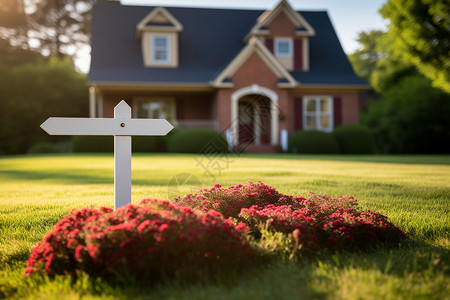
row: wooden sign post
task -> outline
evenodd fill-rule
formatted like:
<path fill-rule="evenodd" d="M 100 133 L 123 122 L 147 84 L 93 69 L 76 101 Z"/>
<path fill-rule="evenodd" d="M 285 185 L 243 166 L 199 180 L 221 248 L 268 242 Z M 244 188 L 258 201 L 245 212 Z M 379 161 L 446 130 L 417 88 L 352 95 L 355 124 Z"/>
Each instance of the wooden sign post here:
<path fill-rule="evenodd" d="M 52 117 L 46 120 L 40 127 L 51 135 L 110 135 L 114 136 L 114 205 L 116 209 L 125 205 L 131 202 L 131 136 L 164 136 L 174 128 L 166 119 L 132 119 L 130 106 L 123 99 L 114 109 L 114 118 L 58 118 Z"/>

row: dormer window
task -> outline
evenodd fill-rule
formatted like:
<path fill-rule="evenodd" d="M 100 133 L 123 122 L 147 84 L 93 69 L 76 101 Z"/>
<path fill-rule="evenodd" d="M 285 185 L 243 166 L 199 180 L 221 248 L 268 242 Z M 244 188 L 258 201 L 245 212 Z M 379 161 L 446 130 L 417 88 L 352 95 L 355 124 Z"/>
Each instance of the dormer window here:
<path fill-rule="evenodd" d="M 183 29 L 182 24 L 166 9 L 161 7 L 157 7 L 150 12 L 147 16 L 138 23 L 136 28 L 137 38 L 141 40 L 143 60 L 144 65 L 147 67 L 170 68 L 174 68 L 178 67 L 178 61 L 179 53 L 178 44 L 179 34 Z"/>
<path fill-rule="evenodd" d="M 293 55 L 293 46 L 292 39 L 286 38 L 276 38 L 274 42 L 275 42 L 275 55 L 278 57 L 292 57 Z"/>
<path fill-rule="evenodd" d="M 154 34 L 156 35 L 152 35 L 151 42 L 152 62 L 157 64 L 161 63 L 162 64 L 166 64 L 170 63 L 170 52 L 171 54 L 170 47 L 170 36 L 168 35 Z"/>
<path fill-rule="evenodd" d="M 315 36 L 315 31 L 303 16 L 292 8 L 286 0 L 282 0 L 273 10 L 266 11 L 258 18 L 256 23 L 243 40 L 248 41 L 254 37 L 260 38 L 264 41 L 267 48 L 288 71 L 309 71 L 309 38 Z"/>

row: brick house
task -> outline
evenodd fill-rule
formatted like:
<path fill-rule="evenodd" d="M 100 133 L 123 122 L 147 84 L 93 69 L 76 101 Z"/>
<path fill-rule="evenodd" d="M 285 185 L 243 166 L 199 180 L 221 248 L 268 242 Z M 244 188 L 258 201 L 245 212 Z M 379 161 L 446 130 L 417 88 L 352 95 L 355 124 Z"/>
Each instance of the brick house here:
<path fill-rule="evenodd" d="M 287 1 L 283 0 L 271 11 L 252 10 L 135 6 L 124 6 L 117 3 L 99 2 L 94 8 L 92 27 L 92 61 L 88 79 L 90 87 L 91 117 L 113 117 L 113 107 L 123 98 L 132 108 L 134 118 L 165 118 L 181 128 L 213 128 L 227 135 L 229 142 L 236 146 L 245 144 L 247 151 L 271 151 L 277 146 L 286 142 L 286 137 L 298 130 L 313 129 L 330 132 L 338 125 L 358 123 L 358 92 L 369 86 L 356 76 L 342 48 L 326 11 L 294 11 Z"/>

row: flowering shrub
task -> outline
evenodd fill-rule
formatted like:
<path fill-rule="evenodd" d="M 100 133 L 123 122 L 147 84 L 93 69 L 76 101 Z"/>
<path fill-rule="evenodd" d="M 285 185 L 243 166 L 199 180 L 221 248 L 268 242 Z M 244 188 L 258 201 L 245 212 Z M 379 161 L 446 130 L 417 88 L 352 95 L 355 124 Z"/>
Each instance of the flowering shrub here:
<path fill-rule="evenodd" d="M 178 197 L 173 200 L 191 207 L 196 210 L 205 211 L 213 209 L 219 212 L 226 218 L 238 218 L 242 208 L 248 208 L 255 204 L 262 207 L 280 202 L 290 202 L 294 198 L 291 196 L 286 196 L 281 194 L 273 188 L 260 182 L 254 183 L 249 181 L 246 185 L 240 184 L 223 189 L 219 183 L 210 189 L 204 189 L 199 191 L 194 194 L 187 194 L 184 198 Z"/>
<path fill-rule="evenodd" d="M 372 245 L 376 242 L 390 242 L 397 241 L 405 235 L 398 227 L 387 221 L 387 217 L 379 213 L 370 211 L 364 212 L 355 208 L 345 206 L 352 206 L 354 201 L 352 197 L 347 198 L 341 197 L 337 199 L 325 198 L 330 202 L 317 203 L 305 200 L 308 204 L 301 208 L 297 205 L 271 205 L 264 207 L 253 206 L 247 209 L 242 209 L 240 215 L 255 233 L 262 228 L 275 232 L 292 233 L 297 249 L 309 252 L 327 248 L 331 249 L 338 248 L 365 248 Z M 316 198 L 323 199 L 324 196 L 313 195 L 312 199 Z M 336 210 L 329 210 L 332 206 Z"/>
<path fill-rule="evenodd" d="M 50 275 L 70 273 L 75 274 L 81 270 L 90 275 L 116 279 L 121 274 L 137 275 L 150 280 L 175 277 L 190 278 L 203 272 L 219 272 L 236 271 L 256 258 L 253 246 L 257 245 L 261 249 L 260 253 L 288 253 L 291 257 L 300 253 L 313 253 L 323 249 L 350 248 L 366 248 L 378 242 L 397 241 L 405 235 L 398 227 L 388 221 L 386 216 L 372 211 L 362 211 L 353 197 L 340 197 L 336 199 L 311 193 L 308 198 L 284 195 L 261 182 L 223 188 L 219 185 L 177 199 L 173 202 L 150 199 L 143 200 L 138 206 L 130 204 L 115 211 L 108 208 L 75 210 L 57 223 L 54 229 L 33 249 L 28 262 L 26 274 L 42 273 Z M 254 235 L 254 245 L 250 245 L 245 237 L 248 230 Z"/>
<path fill-rule="evenodd" d="M 103 207 L 99 210 L 85 209 L 74 211 L 60 221 L 50 233 L 33 250 L 29 259 L 26 274 L 45 273 L 50 275 L 68 273 L 74 274 L 80 270 L 92 275 L 110 278 L 120 273 L 135 274 L 156 280 L 162 276 L 189 276 L 199 270 L 204 271 L 220 270 L 221 272 L 240 267 L 251 258 L 253 253 L 248 243 L 242 238 L 249 227 L 241 223 L 236 225 L 230 220 L 224 219 L 221 214 L 213 210 L 206 212 L 194 212 L 191 208 L 167 201 L 145 199 L 139 206 L 130 204 L 115 211 Z"/>
<path fill-rule="evenodd" d="M 231 217 L 243 222 L 249 226 L 255 237 L 259 238 L 262 232 L 268 231 L 290 234 L 295 245 L 294 251 L 312 252 L 325 248 L 333 249 L 338 248 L 365 248 L 373 245 L 377 242 L 388 242 L 397 241 L 405 235 L 398 227 L 387 221 L 387 216 L 371 211 L 363 211 L 357 207 L 359 203 L 352 197 L 341 197 L 334 199 L 328 196 L 318 195 L 311 193 L 308 199 L 303 197 L 295 197 L 281 194 L 273 188 L 260 182 L 256 183 L 249 182 L 245 185 L 238 185 L 227 188 L 216 185 L 210 189 L 206 189 L 174 200 L 189 206 L 198 211 L 206 211 L 214 209 L 220 212 L 226 217 Z"/>

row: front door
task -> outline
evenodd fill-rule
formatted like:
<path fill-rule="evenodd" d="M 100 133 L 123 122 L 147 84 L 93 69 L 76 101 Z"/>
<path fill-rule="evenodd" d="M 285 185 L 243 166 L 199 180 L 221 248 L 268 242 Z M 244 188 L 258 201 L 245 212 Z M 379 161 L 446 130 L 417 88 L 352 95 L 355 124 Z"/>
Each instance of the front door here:
<path fill-rule="evenodd" d="M 252 144 L 254 140 L 254 115 L 255 111 L 253 103 L 248 101 L 244 101 L 240 100 L 238 108 L 239 112 L 238 113 L 239 123 L 238 121 L 239 127 L 239 145 L 248 144 Z"/>

